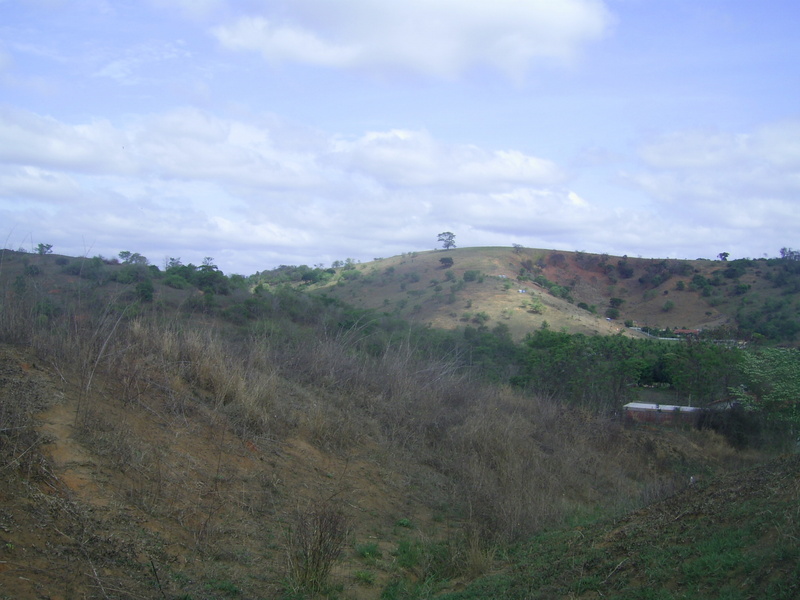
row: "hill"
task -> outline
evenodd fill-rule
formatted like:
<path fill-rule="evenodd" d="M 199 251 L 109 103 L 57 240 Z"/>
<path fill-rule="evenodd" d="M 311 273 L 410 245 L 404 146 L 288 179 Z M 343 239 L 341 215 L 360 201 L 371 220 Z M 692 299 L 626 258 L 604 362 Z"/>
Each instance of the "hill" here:
<path fill-rule="evenodd" d="M 657 329 L 696 329 L 749 339 L 754 335 L 792 343 L 800 329 L 800 261 L 789 259 L 771 259 L 723 261 L 632 258 L 548 250 L 484 247 L 408 253 L 400 256 L 337 268 L 317 282 L 308 277 L 303 285 L 312 292 L 443 329 L 471 326 L 507 326 L 516 340 L 547 323 L 553 328 L 574 333 L 639 335 L 624 324 Z M 265 272 L 255 278 L 270 283 L 275 272 Z M 451 268 L 440 262 L 452 259 Z"/>
<path fill-rule="evenodd" d="M 212 264 L 157 273 L 146 264 L 16 254 L 0 268 L 0 590 L 12 598 L 425 598 L 450 593 L 529 598 L 534 555 L 551 556 L 547 582 L 553 596 L 607 594 L 610 580 L 621 595 L 639 586 L 631 552 L 659 540 L 648 536 L 660 502 L 676 498 L 707 511 L 719 509 L 720 523 L 733 522 L 725 510 L 743 499 L 735 518 L 749 533 L 735 548 L 758 548 L 761 559 L 740 573 L 727 561 L 722 568 L 747 596 L 778 588 L 796 591 L 796 573 L 788 568 L 797 534 L 796 462 L 757 448 L 735 449 L 712 430 L 629 428 L 613 416 L 551 397 L 488 382 L 411 329 L 367 329 L 373 322 L 319 290 L 317 299 L 281 286 L 273 293 L 251 292 L 245 279 L 224 278 Z M 687 585 L 713 587 L 720 574 L 698 572 L 692 580 L 662 579 L 679 590 Z M 702 528 L 684 530 L 686 545 L 722 531 Z M 725 490 L 723 506 L 705 501 L 705 490 Z M 778 565 L 766 579 L 752 576 L 768 562 Z M 695 513 L 665 522 L 689 523 Z M 350 284 L 344 268 L 331 274 Z M 665 553 L 674 535 L 664 528 Z M 566 543 L 570 560 L 556 560 Z M 614 537 L 623 522 L 629 538 Z M 688 487 L 691 475 L 700 477 L 700 485 Z"/>

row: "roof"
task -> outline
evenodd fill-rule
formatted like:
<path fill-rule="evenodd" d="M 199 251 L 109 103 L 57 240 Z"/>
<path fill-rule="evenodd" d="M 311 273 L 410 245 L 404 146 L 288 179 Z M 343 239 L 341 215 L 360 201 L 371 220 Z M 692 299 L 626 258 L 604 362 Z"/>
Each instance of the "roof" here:
<path fill-rule="evenodd" d="M 702 410 L 698 407 L 672 405 L 649 403 L 630 402 L 622 407 L 627 410 L 640 411 L 661 411 L 666 412 L 670 411 L 691 412 Z"/>

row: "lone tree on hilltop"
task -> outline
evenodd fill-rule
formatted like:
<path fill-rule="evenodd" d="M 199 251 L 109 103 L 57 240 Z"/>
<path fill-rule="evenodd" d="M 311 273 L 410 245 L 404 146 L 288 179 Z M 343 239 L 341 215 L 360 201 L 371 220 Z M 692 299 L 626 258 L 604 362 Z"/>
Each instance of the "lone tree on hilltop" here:
<path fill-rule="evenodd" d="M 443 232 L 438 235 L 438 241 L 442 244 L 444 249 L 447 250 L 456 247 L 455 240 L 455 234 L 451 232 Z"/>

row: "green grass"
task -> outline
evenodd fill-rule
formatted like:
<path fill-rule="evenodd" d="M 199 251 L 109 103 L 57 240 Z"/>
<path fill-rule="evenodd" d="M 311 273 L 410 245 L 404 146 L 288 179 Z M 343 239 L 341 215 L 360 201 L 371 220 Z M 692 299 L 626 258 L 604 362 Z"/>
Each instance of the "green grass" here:
<path fill-rule="evenodd" d="M 800 528 L 797 475 L 799 458 L 795 457 L 785 477 L 778 463 L 766 478 L 756 470 L 743 477 L 680 494 L 624 519 L 599 519 L 544 532 L 510 549 L 505 566 L 501 572 L 486 576 L 471 583 L 462 591 L 441 596 L 450 600 L 488 598 L 522 599 L 527 598 L 608 598 L 649 600 L 778 598 L 783 600 L 800 597 Z"/>

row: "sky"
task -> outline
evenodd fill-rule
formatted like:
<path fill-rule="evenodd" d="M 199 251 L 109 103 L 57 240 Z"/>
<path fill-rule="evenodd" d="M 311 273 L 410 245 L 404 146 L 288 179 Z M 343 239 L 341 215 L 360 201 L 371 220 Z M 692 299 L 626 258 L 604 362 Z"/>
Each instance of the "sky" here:
<path fill-rule="evenodd" d="M 5 248 L 34 250 L 39 243 L 51 244 L 56 254 L 114 257 L 121 251 L 139 252 L 161 268 L 170 257 L 198 265 L 208 256 L 224 273 L 248 275 L 282 265 L 329 265 L 338 260 L 366 261 L 439 247 L 437 234 L 452 231 L 457 247 L 512 246 L 660 258 L 773 257 L 784 247 L 800 248 L 800 4 L 795 0 L 211 0 L 0 0 L 0 241 Z"/>

